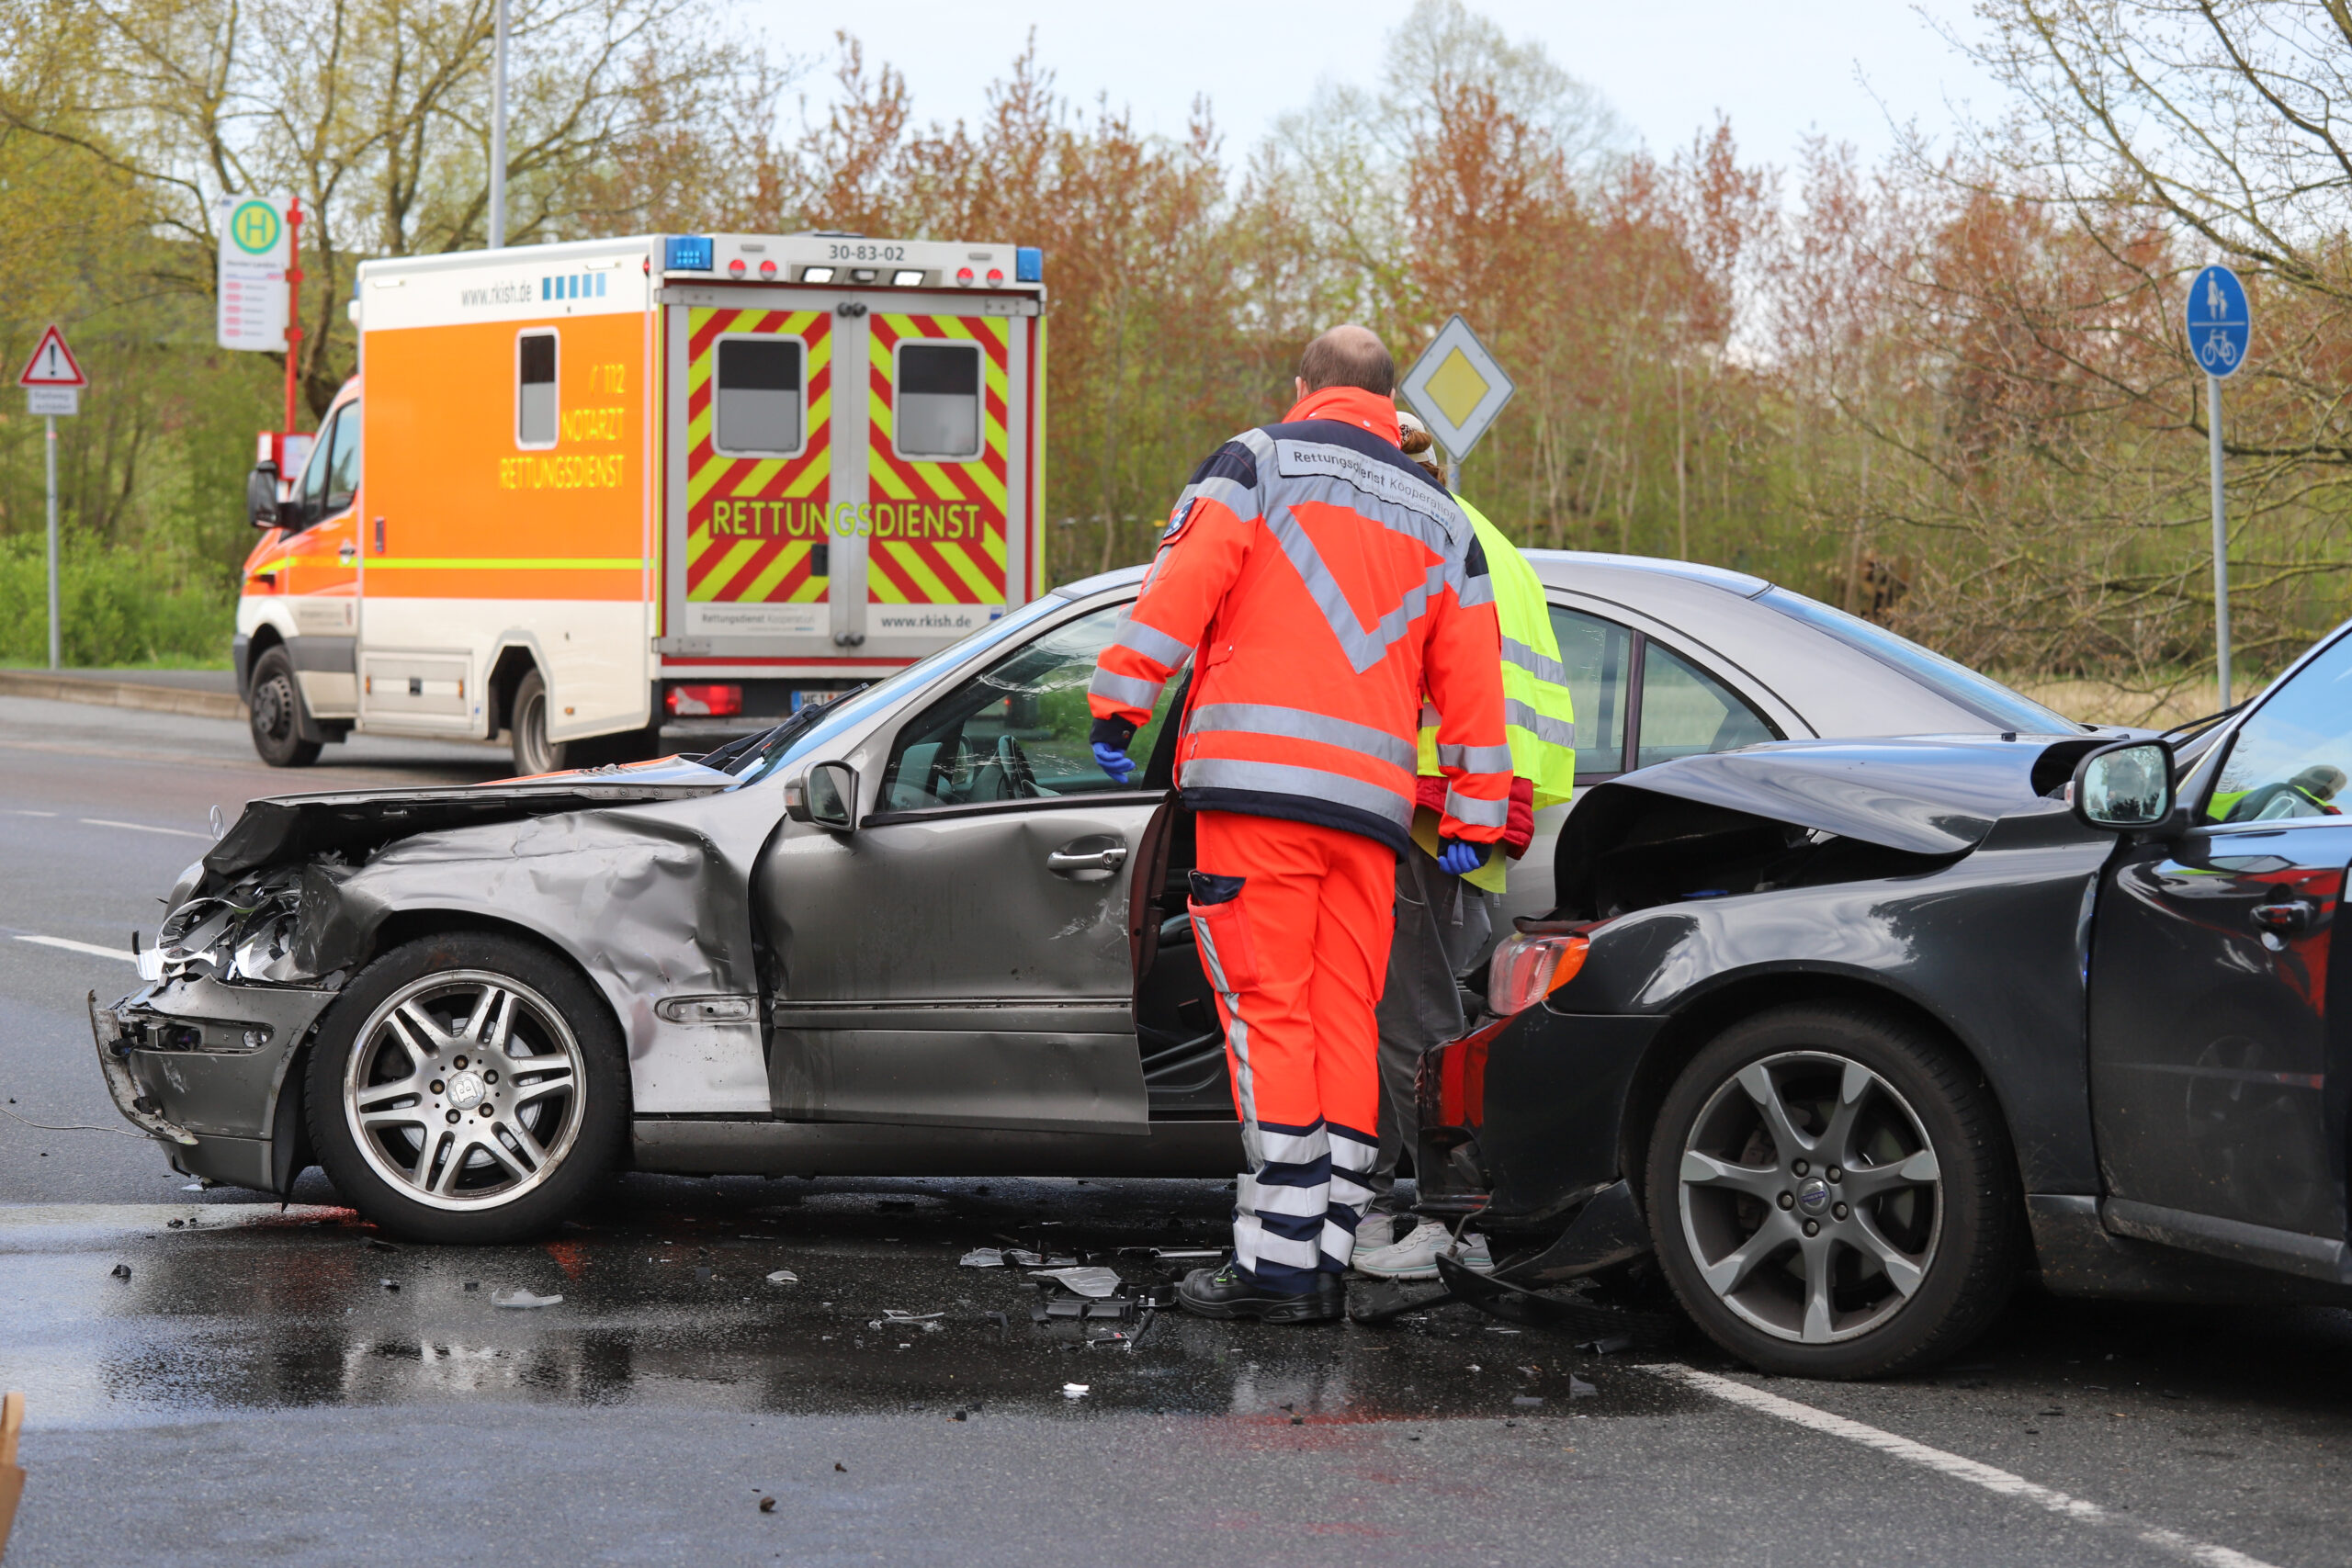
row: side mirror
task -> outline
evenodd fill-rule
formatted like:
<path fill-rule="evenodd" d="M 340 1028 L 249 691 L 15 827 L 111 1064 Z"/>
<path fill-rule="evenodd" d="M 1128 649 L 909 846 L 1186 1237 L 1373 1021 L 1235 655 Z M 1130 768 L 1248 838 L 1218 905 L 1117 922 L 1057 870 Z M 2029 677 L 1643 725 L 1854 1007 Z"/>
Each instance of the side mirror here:
<path fill-rule="evenodd" d="M 857 774 L 844 762 L 825 761 L 813 764 L 801 778 L 786 784 L 786 808 L 787 817 L 795 820 L 810 822 L 835 831 L 851 833 L 856 827 Z"/>
<path fill-rule="evenodd" d="M 249 474 L 246 496 L 249 521 L 256 528 L 269 528 L 282 525 L 281 505 L 277 496 L 279 478 L 276 463 L 263 460 Z"/>
<path fill-rule="evenodd" d="M 2174 803 L 2171 749 L 2164 741 L 2152 739 L 2128 741 L 2089 753 L 2076 767 L 2070 794 L 2073 811 L 2086 826 L 2106 830 L 2142 830 L 2159 827 L 2173 814 Z"/>

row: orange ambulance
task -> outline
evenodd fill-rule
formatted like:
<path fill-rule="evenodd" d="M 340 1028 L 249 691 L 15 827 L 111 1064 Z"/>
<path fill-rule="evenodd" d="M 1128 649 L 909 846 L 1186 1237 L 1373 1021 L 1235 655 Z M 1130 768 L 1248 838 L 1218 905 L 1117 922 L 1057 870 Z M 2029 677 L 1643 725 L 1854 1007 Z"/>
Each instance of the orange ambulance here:
<path fill-rule="evenodd" d="M 1041 253 L 1010 244 L 878 241 L 843 233 L 639 237 L 366 262 L 357 270 L 358 367 L 310 442 L 267 434 L 248 497 L 263 538 L 247 560 L 233 652 L 257 750 L 272 765 L 300 766 L 351 732 L 510 740 L 521 773 L 695 747 L 691 736 L 741 732 L 927 655 L 1042 592 L 1044 298 Z"/>

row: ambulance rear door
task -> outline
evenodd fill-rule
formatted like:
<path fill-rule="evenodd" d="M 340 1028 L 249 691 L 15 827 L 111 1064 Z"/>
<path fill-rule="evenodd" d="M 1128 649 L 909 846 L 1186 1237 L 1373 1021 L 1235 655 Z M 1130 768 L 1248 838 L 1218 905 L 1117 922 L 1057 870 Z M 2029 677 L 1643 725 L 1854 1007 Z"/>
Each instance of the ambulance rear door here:
<path fill-rule="evenodd" d="M 1038 302 L 1033 296 L 952 291 L 873 294 L 865 317 L 866 402 L 865 505 L 858 521 L 855 631 L 867 656 L 916 659 L 962 637 L 1035 595 L 1038 578 L 1032 443 Z"/>
<path fill-rule="evenodd" d="M 854 525 L 865 476 L 854 457 L 865 445 L 863 381 L 853 372 L 848 397 L 840 395 L 840 366 L 862 363 L 863 332 L 840 291 L 786 288 L 675 287 L 663 290 L 667 399 L 663 652 L 673 657 L 760 663 L 837 659 L 853 647 L 857 617 L 839 591 L 844 557 L 834 524 L 838 516 Z"/>

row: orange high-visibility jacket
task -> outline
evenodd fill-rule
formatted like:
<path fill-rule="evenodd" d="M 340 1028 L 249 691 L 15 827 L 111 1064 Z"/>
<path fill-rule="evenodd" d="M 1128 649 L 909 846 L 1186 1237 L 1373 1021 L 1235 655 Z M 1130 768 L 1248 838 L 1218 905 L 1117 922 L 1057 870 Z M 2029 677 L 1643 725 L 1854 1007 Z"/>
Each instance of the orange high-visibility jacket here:
<path fill-rule="evenodd" d="M 1425 690 L 1442 716 L 1437 751 L 1448 783 L 1440 831 L 1463 841 L 1493 842 L 1504 834 L 1513 768 L 1504 727 L 1499 634 L 1483 554 L 1469 523 L 1449 496 L 1400 452 L 1390 400 L 1351 388 L 1309 393 L 1281 423 L 1242 433 L 1208 458 L 1179 498 L 1140 597 L 1099 660 L 1089 700 L 1099 727 L 1120 739 L 1148 721 L 1166 681 L 1198 649 L 1175 780 L 1190 807 L 1323 823 L 1408 849 L 1415 798 L 1416 741 Z"/>

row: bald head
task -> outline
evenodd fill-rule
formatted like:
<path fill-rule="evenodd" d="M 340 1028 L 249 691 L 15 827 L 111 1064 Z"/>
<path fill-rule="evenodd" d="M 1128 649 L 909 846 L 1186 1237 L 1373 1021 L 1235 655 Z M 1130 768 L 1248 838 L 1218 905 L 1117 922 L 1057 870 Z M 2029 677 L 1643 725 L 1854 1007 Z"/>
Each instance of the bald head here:
<path fill-rule="evenodd" d="M 1375 333 L 1360 324 L 1344 324 L 1329 329 L 1307 345 L 1299 364 L 1298 383 L 1301 395 L 1336 387 L 1355 388 L 1384 396 L 1393 394 L 1396 372 L 1391 355 Z"/>

